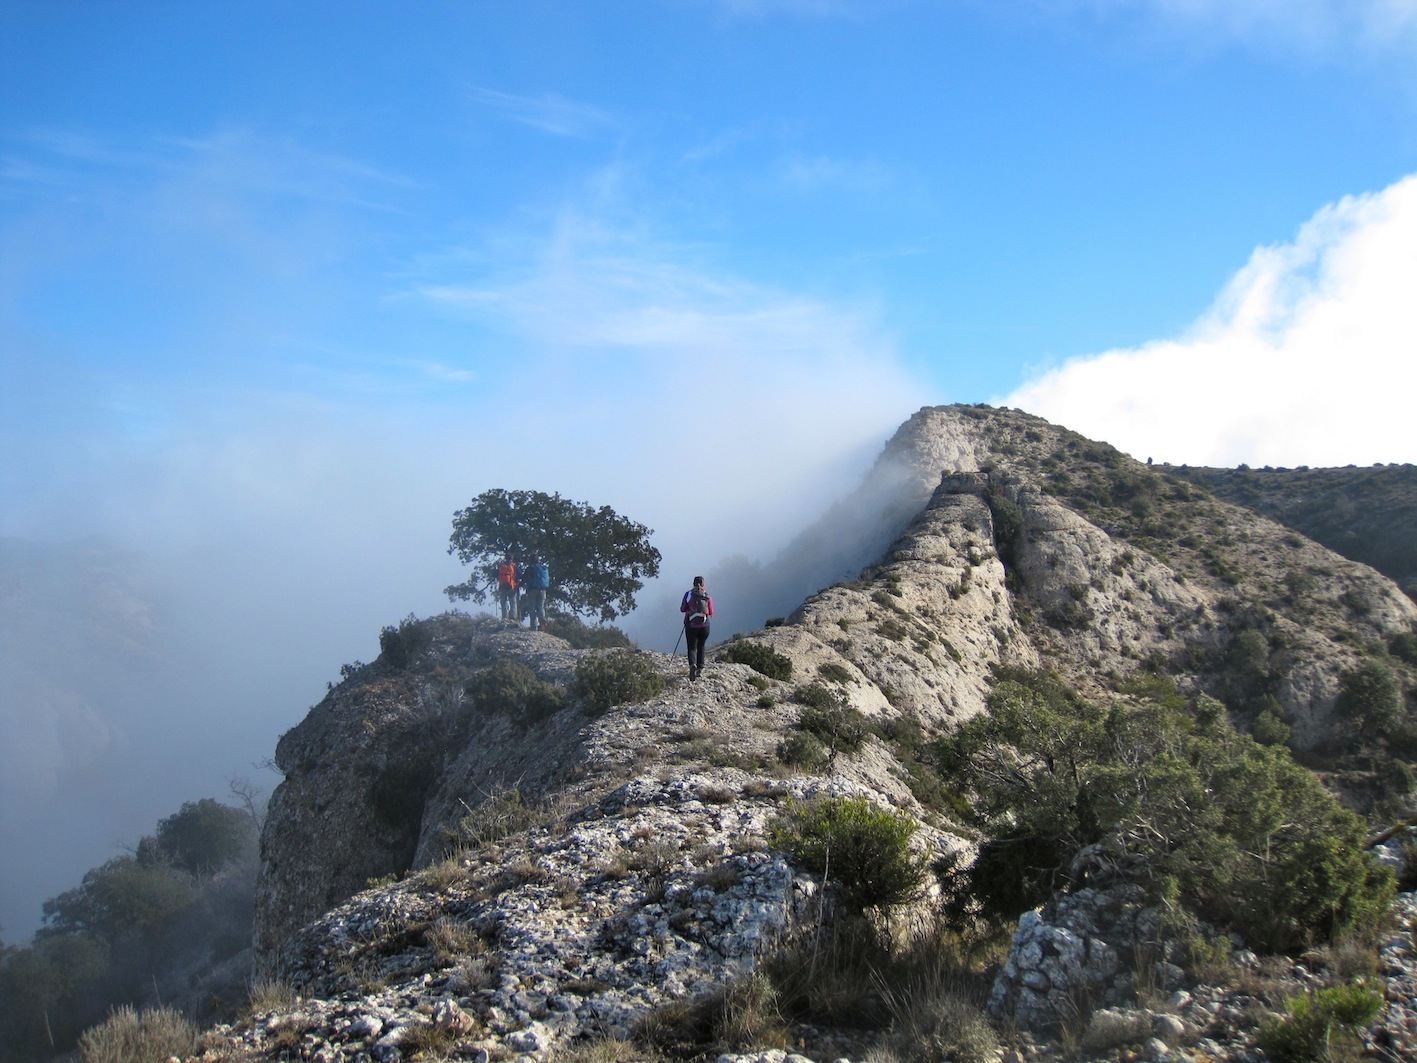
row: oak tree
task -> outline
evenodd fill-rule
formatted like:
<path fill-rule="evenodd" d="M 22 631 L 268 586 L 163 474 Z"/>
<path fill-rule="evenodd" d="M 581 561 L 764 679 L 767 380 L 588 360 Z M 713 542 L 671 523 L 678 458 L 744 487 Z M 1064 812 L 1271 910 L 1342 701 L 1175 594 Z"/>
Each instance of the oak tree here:
<path fill-rule="evenodd" d="M 449 598 L 484 602 L 496 589 L 495 565 L 507 553 L 523 561 L 534 556 L 548 564 L 552 581 L 546 597 L 549 610 L 596 617 L 605 623 L 631 611 L 645 580 L 657 576 L 662 555 L 648 542 L 653 530 L 618 514 L 608 506 L 598 507 L 538 491 L 492 489 L 477 496 L 469 506 L 454 513 L 449 552 L 473 568 L 467 580 L 444 589 Z"/>

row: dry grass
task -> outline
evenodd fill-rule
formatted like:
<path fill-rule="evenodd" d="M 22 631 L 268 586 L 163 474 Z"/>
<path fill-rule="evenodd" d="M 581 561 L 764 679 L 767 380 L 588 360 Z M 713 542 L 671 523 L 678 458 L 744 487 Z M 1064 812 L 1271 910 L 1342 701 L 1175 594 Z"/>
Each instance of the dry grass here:
<path fill-rule="evenodd" d="M 599 1037 L 586 1042 L 563 1054 L 556 1054 L 551 1059 L 551 1063 L 659 1063 L 662 1058 L 658 1052 L 635 1041 L 612 1037 Z"/>
<path fill-rule="evenodd" d="M 267 978 L 259 978 L 252 981 L 248 987 L 248 1014 L 252 1015 L 276 1011 L 291 1005 L 298 999 L 294 990 L 279 980 Z"/>
<path fill-rule="evenodd" d="M 439 967 L 449 966 L 470 955 L 480 955 L 486 951 L 488 945 L 476 930 L 446 917 L 439 917 L 425 932 L 425 940 L 432 949 L 434 963 Z"/>
<path fill-rule="evenodd" d="M 759 972 L 722 987 L 696 1000 L 675 1002 L 657 1009 L 642 1020 L 637 1032 L 648 1043 L 672 1055 L 700 1055 L 705 1047 L 716 1053 L 766 1049 L 784 1049 L 790 1046 L 790 1031 L 779 1007 L 778 994 L 769 978 Z"/>
<path fill-rule="evenodd" d="M 400 1041 L 399 1048 L 404 1057 L 419 1060 L 438 1061 L 452 1059 L 460 1042 L 467 1036 L 451 1027 L 437 1025 L 430 1022 L 413 1025 Z"/>
<path fill-rule="evenodd" d="M 104 1022 L 86 1031 L 79 1039 L 78 1058 L 82 1063 L 166 1063 L 170 1058 L 188 1055 L 196 1048 L 197 1030 L 181 1013 L 169 1008 L 160 1008 L 139 1012 L 127 1005 L 114 1010 Z"/>
<path fill-rule="evenodd" d="M 422 869 L 415 875 L 417 885 L 431 892 L 442 893 L 468 885 L 472 878 L 472 870 L 465 864 L 466 854 L 463 850 L 457 850 L 443 860 Z"/>

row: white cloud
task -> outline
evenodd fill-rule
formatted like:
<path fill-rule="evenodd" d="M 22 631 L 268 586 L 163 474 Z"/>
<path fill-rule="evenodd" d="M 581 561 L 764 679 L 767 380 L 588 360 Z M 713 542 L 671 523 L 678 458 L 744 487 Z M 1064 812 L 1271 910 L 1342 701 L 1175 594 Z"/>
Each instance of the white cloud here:
<path fill-rule="evenodd" d="M 1410 426 L 1417 385 L 1417 174 L 1374 194 L 1348 197 L 1319 211 L 1287 245 L 1260 248 L 1230 282 L 1209 312 L 1183 337 L 1073 360 L 1032 380 L 1002 400 L 1143 457 L 1179 464 L 1317 466 L 1417 461 L 1417 437 Z"/>

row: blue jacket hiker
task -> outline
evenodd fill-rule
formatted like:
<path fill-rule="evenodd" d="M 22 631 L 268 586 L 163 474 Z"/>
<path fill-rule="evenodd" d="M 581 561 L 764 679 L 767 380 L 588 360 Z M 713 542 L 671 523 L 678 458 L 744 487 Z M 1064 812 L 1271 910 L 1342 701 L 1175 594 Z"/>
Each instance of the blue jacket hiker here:
<path fill-rule="evenodd" d="M 686 640 L 690 679 L 694 680 L 702 673 L 704 666 L 704 649 L 710 630 L 710 618 L 713 614 L 712 600 L 706 591 L 703 576 L 695 576 L 691 589 L 685 593 L 681 602 L 681 612 L 684 616 L 684 629 Z"/>
<path fill-rule="evenodd" d="M 546 594 L 549 587 L 549 568 L 545 562 L 534 556 L 524 569 L 525 606 L 524 611 L 529 620 L 530 630 L 545 629 L 545 604 Z"/>

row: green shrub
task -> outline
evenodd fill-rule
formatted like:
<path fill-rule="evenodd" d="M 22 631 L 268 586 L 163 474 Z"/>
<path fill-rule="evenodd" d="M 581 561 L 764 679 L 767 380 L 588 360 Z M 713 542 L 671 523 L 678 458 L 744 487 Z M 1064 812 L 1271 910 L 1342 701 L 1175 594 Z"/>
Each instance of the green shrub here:
<path fill-rule="evenodd" d="M 863 797 L 822 797 L 790 803 L 784 814 L 773 822 L 770 833 L 774 845 L 791 853 L 801 865 L 820 874 L 838 887 L 847 910 L 859 913 L 869 908 L 883 909 L 917 898 L 925 881 L 928 855 L 912 850 L 909 843 L 918 826 L 907 814 L 879 808 Z"/>
<path fill-rule="evenodd" d="M 1257 717 L 1251 732 L 1254 739 L 1262 745 L 1281 745 L 1287 742 L 1291 734 L 1291 727 L 1274 708 L 1266 707 Z"/>
<path fill-rule="evenodd" d="M 1382 1006 L 1382 994 L 1359 982 L 1314 991 L 1286 1000 L 1287 1016 L 1263 1024 L 1256 1042 L 1273 1063 L 1325 1063 L 1334 1058 L 1332 1050 L 1335 1038 L 1352 1046 L 1355 1041 L 1354 1031 L 1372 1021 Z"/>
<path fill-rule="evenodd" d="M 1228 937 L 1220 936 L 1208 939 L 1199 934 L 1192 933 L 1182 939 L 1182 962 L 1185 969 L 1197 982 L 1204 984 L 1222 984 L 1230 980 L 1234 969 L 1231 957 L 1232 947 Z"/>
<path fill-rule="evenodd" d="M 798 722 L 802 730 L 812 734 L 833 751 L 853 752 L 860 748 L 867 734 L 866 724 L 859 711 L 837 700 L 823 705 L 813 704 L 802 712 Z"/>
<path fill-rule="evenodd" d="M 1389 652 L 1395 657 L 1410 665 L 1417 666 L 1417 633 L 1407 632 L 1393 636 L 1389 641 L 1388 646 Z"/>
<path fill-rule="evenodd" d="M 812 683 L 807 686 L 797 688 L 791 696 L 793 701 L 813 708 L 824 709 L 834 708 L 841 704 L 840 695 L 835 691 L 819 683 Z"/>
<path fill-rule="evenodd" d="M 586 657 L 577 663 L 572 689 L 591 712 L 603 712 L 616 705 L 647 700 L 662 692 L 665 685 L 663 677 L 658 673 L 649 657 L 636 651 L 622 649 Z"/>
<path fill-rule="evenodd" d="M 731 642 L 719 652 L 718 659 L 730 663 L 745 664 L 759 673 L 772 679 L 787 681 L 791 679 L 793 671 L 792 660 L 765 645 L 745 640 L 736 640 Z"/>
<path fill-rule="evenodd" d="M 829 761 L 828 750 L 815 735 L 805 731 L 797 731 L 789 734 L 779 742 L 776 748 L 776 755 L 783 763 L 810 772 L 820 771 L 826 767 Z"/>
<path fill-rule="evenodd" d="M 411 614 L 398 623 L 398 627 L 388 626 L 382 628 L 379 636 L 380 650 L 380 659 L 392 667 L 401 670 L 406 668 L 431 646 L 432 632 L 428 622 L 419 620 Z"/>
<path fill-rule="evenodd" d="M 502 713 L 525 725 L 540 721 L 559 710 L 564 705 L 564 692 L 554 685 L 542 680 L 526 665 L 510 659 L 499 659 L 490 666 L 474 675 L 463 688 L 480 711 Z"/>
<path fill-rule="evenodd" d="M 878 634 L 892 641 L 899 642 L 904 641 L 910 634 L 909 628 L 904 624 L 894 618 L 887 618 L 878 624 L 876 628 Z"/>
<path fill-rule="evenodd" d="M 1001 562 L 1010 570 L 1016 568 L 1018 547 L 1023 533 L 1024 521 L 1022 510 L 1000 490 L 992 486 L 983 497 L 990 510 L 993 522 L 996 552 Z"/>
<path fill-rule="evenodd" d="M 1404 716 L 1401 685 L 1394 671 L 1380 660 L 1370 659 L 1364 661 L 1355 669 L 1343 675 L 1334 709 L 1337 714 L 1357 724 L 1359 737 L 1363 739 L 1379 739 L 1389 737 L 1398 727 Z"/>
<path fill-rule="evenodd" d="M 567 614 L 556 614 L 548 617 L 544 630 L 548 633 L 564 640 L 577 649 L 626 649 L 634 647 L 631 639 L 620 629 L 610 624 L 587 625 L 578 616 Z"/>
<path fill-rule="evenodd" d="M 166 1063 L 172 1057 L 181 1058 L 196 1050 L 196 1028 L 179 1012 L 166 1007 L 138 1012 L 128 1005 L 114 1010 L 107 1020 L 85 1032 L 79 1039 L 79 1059 L 84 1063 Z"/>
<path fill-rule="evenodd" d="M 852 675 L 848 669 L 839 664 L 828 662 L 819 665 L 818 672 L 824 679 L 842 685 L 846 685 L 852 681 Z"/>
<path fill-rule="evenodd" d="M 970 870 L 948 869 L 946 889 L 953 906 L 1001 923 L 1038 903 L 1065 876 L 1073 856 L 1086 845 L 1105 842 L 1134 861 L 1139 881 L 1160 894 L 1174 889 L 1179 902 L 1207 918 L 1234 926 L 1256 949 L 1286 950 L 1328 940 L 1347 930 L 1375 926 L 1392 894 L 1392 875 L 1363 851 L 1364 825 L 1335 801 L 1311 773 L 1295 764 L 1282 747 L 1267 747 L 1233 731 L 1223 705 L 1203 697 L 1192 703 L 1170 689 L 1139 687 L 1107 709 L 1090 704 L 1049 674 L 1003 670 L 989 700 L 989 714 L 973 718 L 936 746 L 941 772 L 967 792 L 971 822 L 989 837 Z"/>

